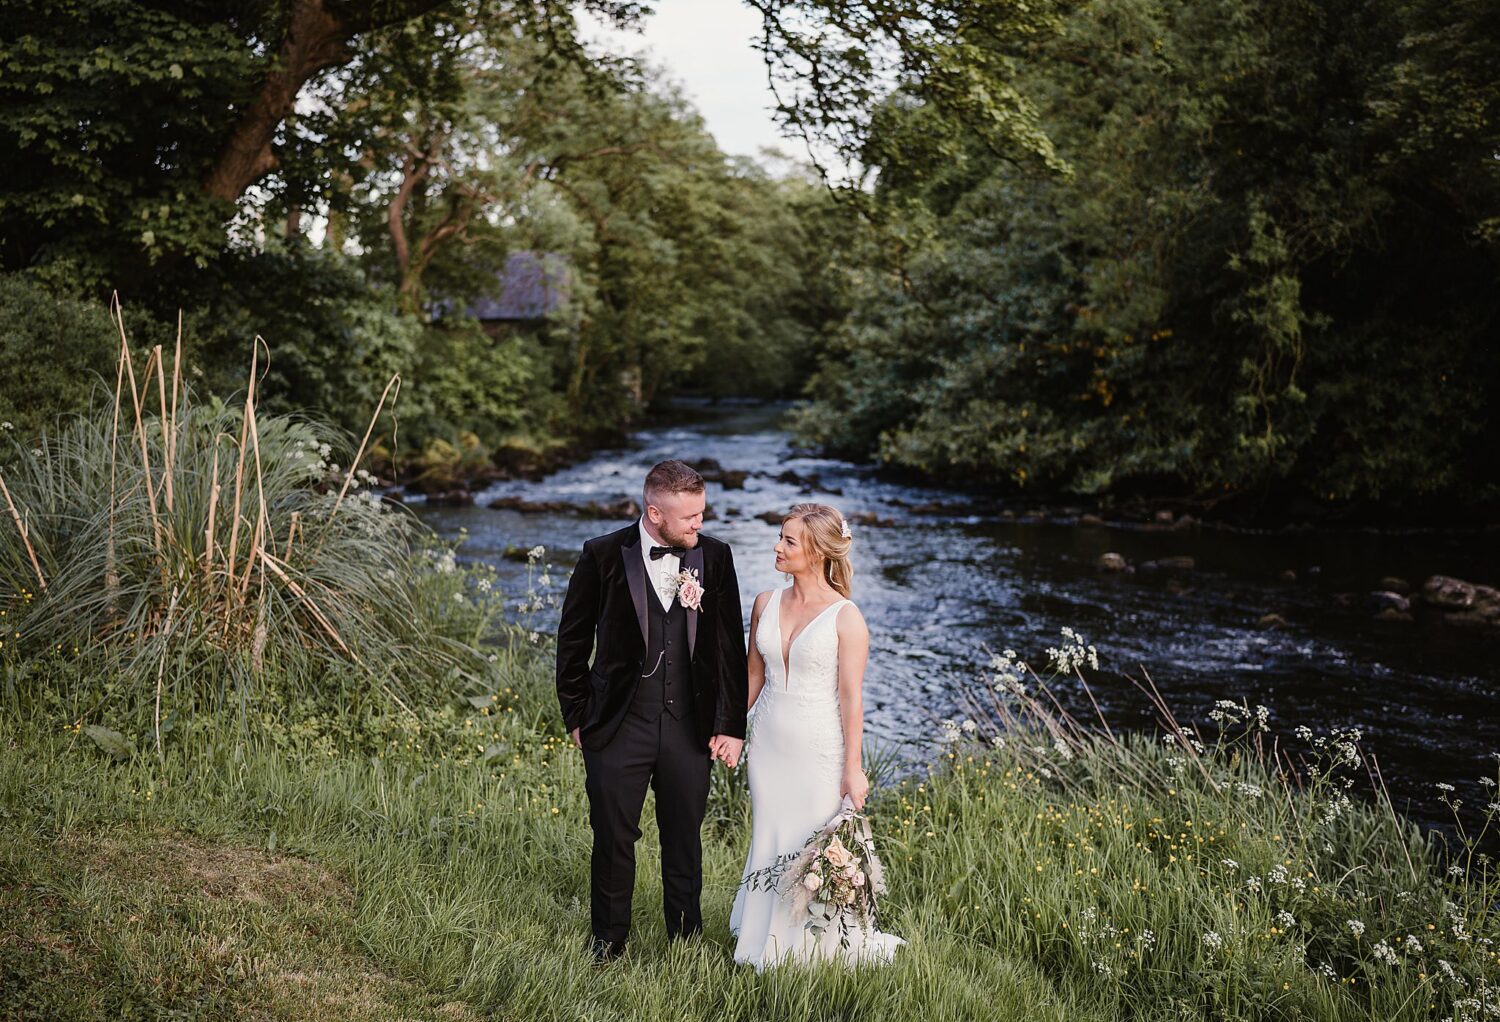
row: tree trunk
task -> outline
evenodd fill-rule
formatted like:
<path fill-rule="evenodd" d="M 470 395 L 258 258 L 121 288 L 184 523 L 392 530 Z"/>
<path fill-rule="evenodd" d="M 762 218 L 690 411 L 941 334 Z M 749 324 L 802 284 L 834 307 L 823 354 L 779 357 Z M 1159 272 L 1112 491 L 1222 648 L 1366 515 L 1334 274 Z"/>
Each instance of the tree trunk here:
<path fill-rule="evenodd" d="M 273 65 L 262 84 L 260 92 L 242 114 L 202 186 L 207 194 L 235 203 L 247 188 L 278 165 L 272 146 L 275 131 L 285 117 L 292 112 L 297 94 L 305 82 L 320 70 L 349 61 L 351 54 L 347 45 L 354 28 L 327 11 L 322 0 L 295 0 L 286 32 Z"/>
<path fill-rule="evenodd" d="M 247 188 L 278 165 L 272 145 L 276 129 L 292 110 L 301 87 L 318 71 L 348 62 L 353 55 L 348 43 L 355 34 L 416 18 L 439 6 L 444 0 L 409 0 L 402 2 L 332 4 L 340 13 L 330 12 L 328 0 L 292 0 L 288 26 L 274 61 L 253 101 L 241 112 L 227 141 L 203 182 L 204 193 L 236 203 Z"/>

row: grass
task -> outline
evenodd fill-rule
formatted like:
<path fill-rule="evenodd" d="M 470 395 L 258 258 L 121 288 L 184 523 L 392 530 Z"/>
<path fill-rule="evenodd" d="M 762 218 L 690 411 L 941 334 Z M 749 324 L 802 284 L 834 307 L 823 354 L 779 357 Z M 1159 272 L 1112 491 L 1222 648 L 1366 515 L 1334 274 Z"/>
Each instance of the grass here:
<path fill-rule="evenodd" d="M 1334 815 L 1311 793 L 1286 799 L 1217 790 L 1160 742 L 1119 740 L 1161 784 L 1127 784 L 1110 764 L 1113 745 L 1079 749 L 1039 774 L 1038 743 L 961 741 L 926 774 L 884 788 L 873 808 L 892 889 L 884 904 L 886 925 L 911 940 L 895 966 L 852 973 L 792 968 L 759 975 L 733 965 L 726 920 L 749 835 L 745 792 L 718 774 L 705 833 L 705 938 L 690 946 L 667 946 L 660 917 L 659 859 L 649 803 L 643 823 L 632 947 L 625 960 L 600 970 L 585 958 L 589 839 L 581 762 L 552 721 L 547 647 L 522 641 L 488 665 L 490 694 L 446 701 L 417 718 L 350 721 L 318 714 L 273 741 L 210 724 L 158 756 L 110 757 L 67 721 L 6 709 L 0 764 L 0 1018 L 551 1019 L 993 1018 L 998 1019 L 1482 1019 L 1496 978 L 1490 875 L 1449 876 L 1421 834 L 1373 807 L 1354 803 Z M 1203 752 L 1204 763 L 1277 791 L 1276 780 L 1230 745 Z M 1380 941 L 1396 948 L 1397 965 L 1383 964 L 1372 950 Z"/>

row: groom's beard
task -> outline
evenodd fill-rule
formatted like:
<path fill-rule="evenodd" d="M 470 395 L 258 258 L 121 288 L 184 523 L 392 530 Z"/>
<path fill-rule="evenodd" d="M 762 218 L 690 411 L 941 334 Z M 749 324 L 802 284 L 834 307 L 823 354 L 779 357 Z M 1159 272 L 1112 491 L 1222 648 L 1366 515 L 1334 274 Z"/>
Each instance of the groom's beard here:
<path fill-rule="evenodd" d="M 666 525 L 662 524 L 657 527 L 658 532 L 667 545 L 674 546 L 679 546 L 690 549 L 697 545 L 697 533 L 692 531 L 685 531 L 681 533 L 672 533 Z"/>

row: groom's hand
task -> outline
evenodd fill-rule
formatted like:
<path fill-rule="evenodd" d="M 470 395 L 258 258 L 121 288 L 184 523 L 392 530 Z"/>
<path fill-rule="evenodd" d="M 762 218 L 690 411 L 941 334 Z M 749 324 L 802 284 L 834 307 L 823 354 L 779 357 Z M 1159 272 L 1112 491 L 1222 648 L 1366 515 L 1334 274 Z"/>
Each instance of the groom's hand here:
<path fill-rule="evenodd" d="M 580 728 L 574 728 L 570 733 L 576 748 L 581 749 Z"/>
<path fill-rule="evenodd" d="M 732 769 L 736 767 L 743 748 L 743 740 L 727 735 L 715 735 L 710 743 L 710 749 L 714 756 L 722 760 L 726 766 Z"/>

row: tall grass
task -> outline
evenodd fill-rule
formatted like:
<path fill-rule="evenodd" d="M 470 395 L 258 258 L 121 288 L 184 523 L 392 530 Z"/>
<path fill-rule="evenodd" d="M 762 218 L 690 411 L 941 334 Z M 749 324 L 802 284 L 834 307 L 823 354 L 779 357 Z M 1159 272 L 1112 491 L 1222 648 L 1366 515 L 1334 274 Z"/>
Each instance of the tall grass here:
<path fill-rule="evenodd" d="M 486 655 L 479 688 L 394 729 L 377 748 L 329 715 L 303 717 L 275 743 L 218 742 L 115 762 L 68 730 L 6 712 L 0 749 L 0 931 L 28 935 L 0 949 L 0 1014 L 17 1003 L 45 1004 L 57 1018 L 111 1018 L 125 1002 L 139 1012 L 249 1014 L 272 1018 L 751 1019 L 1245 1020 L 1477 1020 L 1497 1016 L 1496 887 L 1488 862 L 1448 856 L 1382 806 L 1341 798 L 1351 751 L 1326 740 L 1327 783 L 1283 786 L 1254 746 L 1276 747 L 1253 708 L 1225 738 L 1208 744 L 1189 726 L 1170 742 L 1067 725 L 1066 754 L 1036 710 L 1002 733 L 977 714 L 927 770 L 879 789 L 871 806 L 890 883 L 883 924 L 911 941 L 889 968 L 754 971 L 733 966 L 727 918 L 749 837 L 743 788 L 717 767 L 705 843 L 705 938 L 686 947 L 668 945 L 662 928 L 654 814 L 644 812 L 632 946 L 624 960 L 600 971 L 586 957 L 589 837 L 582 763 L 554 719 L 548 643 L 523 640 Z M 465 570 L 433 568 L 444 589 L 422 591 L 442 603 L 500 601 Z M 217 878 L 217 862 L 292 887 L 280 893 Z M 1034 673 L 1027 694 L 1052 706 Z M 226 954 L 255 968 L 226 968 Z"/>
<path fill-rule="evenodd" d="M 409 511 L 377 500 L 367 487 L 372 477 L 359 466 L 371 433 L 354 453 L 331 428 L 316 421 L 259 414 L 257 384 L 264 362 L 257 338 L 246 394 L 230 406 L 215 398 L 200 402 L 183 383 L 179 353 L 133 354 L 122 327 L 116 387 L 87 414 L 64 422 L 33 444 L 6 430 L 0 438 L 0 492 L 6 520 L 0 521 L 0 596 L 7 663 L 35 662 L 42 653 L 85 659 L 87 675 L 112 679 L 108 697 L 123 714 L 149 709 L 159 749 L 162 723 L 175 709 L 247 707 L 272 678 L 284 699 L 315 695 L 333 678 L 360 679 L 351 692 L 409 708 L 410 663 L 420 659 L 424 674 L 472 671 L 476 655 L 471 645 L 446 638 L 414 599 L 426 556 L 422 530 Z"/>

